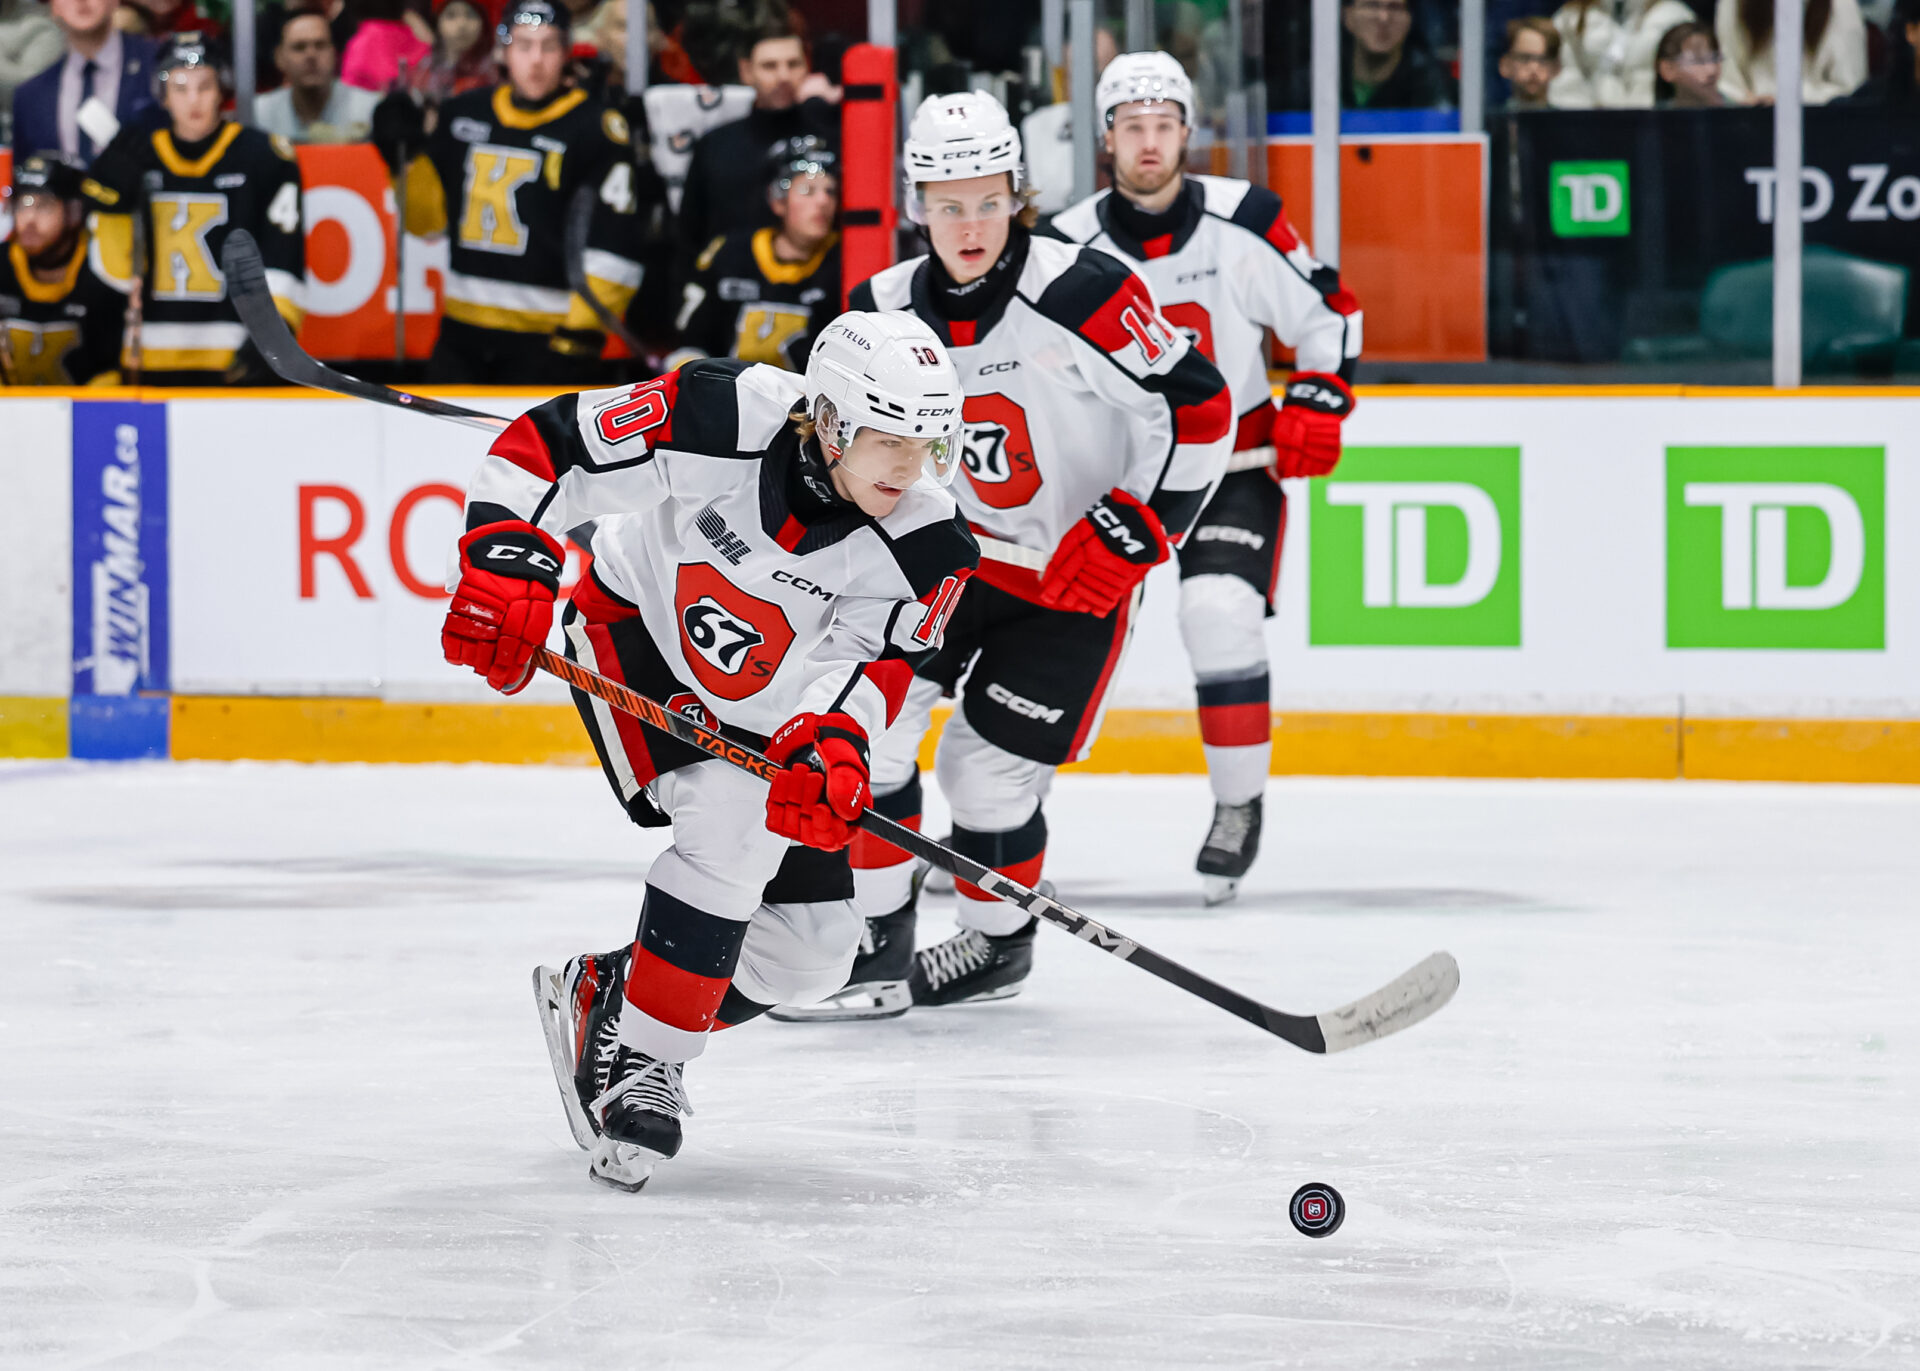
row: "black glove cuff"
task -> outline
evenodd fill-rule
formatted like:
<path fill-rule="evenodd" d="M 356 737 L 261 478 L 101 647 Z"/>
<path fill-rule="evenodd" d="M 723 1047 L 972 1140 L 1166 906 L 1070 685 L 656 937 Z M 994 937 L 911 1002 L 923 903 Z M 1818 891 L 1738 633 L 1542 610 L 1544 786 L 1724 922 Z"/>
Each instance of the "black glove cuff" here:
<path fill-rule="evenodd" d="M 495 574 L 544 584 L 557 595 L 564 564 L 531 526 L 500 525 L 475 531 L 461 541 L 462 555 L 468 566 Z"/>
<path fill-rule="evenodd" d="M 1350 390 L 1336 378 L 1322 374 L 1296 374 L 1285 386 L 1283 406 L 1308 409 L 1320 413 L 1342 418 L 1354 408 L 1355 398 Z"/>

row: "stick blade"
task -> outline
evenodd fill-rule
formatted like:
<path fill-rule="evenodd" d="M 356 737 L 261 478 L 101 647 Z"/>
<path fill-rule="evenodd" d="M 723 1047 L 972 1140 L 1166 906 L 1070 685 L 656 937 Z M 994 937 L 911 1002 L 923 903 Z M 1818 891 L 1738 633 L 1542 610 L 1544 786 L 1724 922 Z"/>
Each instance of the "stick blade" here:
<path fill-rule="evenodd" d="M 1460 983 L 1459 965 L 1449 952 L 1437 951 L 1382 988 L 1351 1003 L 1317 1016 L 1327 1053 L 1338 1052 L 1397 1033 L 1435 1014 L 1451 1000 Z"/>

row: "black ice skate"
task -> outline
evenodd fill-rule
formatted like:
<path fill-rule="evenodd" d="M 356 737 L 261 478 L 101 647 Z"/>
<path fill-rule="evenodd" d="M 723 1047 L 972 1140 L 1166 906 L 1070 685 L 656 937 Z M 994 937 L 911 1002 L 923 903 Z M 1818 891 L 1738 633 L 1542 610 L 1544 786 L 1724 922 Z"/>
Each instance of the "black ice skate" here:
<path fill-rule="evenodd" d="M 609 953 L 576 955 L 561 972 L 545 966 L 535 967 L 533 984 L 549 1055 L 571 1131 L 579 1147 L 591 1150 L 599 1131 L 590 1108 L 592 1101 L 604 1091 L 616 1044 L 615 1030 L 632 948 L 628 946 Z"/>
<path fill-rule="evenodd" d="M 694 1113 L 683 1089 L 681 1063 L 664 1061 L 619 1045 L 609 1069 L 610 1086 L 592 1102 L 588 1114 L 598 1121 L 601 1135 L 592 1150 L 589 1178 L 615 1188 L 637 1193 L 648 1182 L 655 1165 L 676 1155 L 682 1145 L 681 1115 Z"/>
<path fill-rule="evenodd" d="M 1243 805 L 1216 804 L 1211 830 L 1196 861 L 1196 869 L 1203 877 L 1203 898 L 1206 905 L 1213 906 L 1232 900 L 1236 895 L 1240 881 L 1257 857 L 1262 828 L 1263 798 L 1257 796 Z"/>
<path fill-rule="evenodd" d="M 904 1015 L 914 1002 L 907 983 L 914 963 L 914 940 L 917 917 L 915 900 L 910 898 L 907 904 L 890 914 L 866 920 L 860 947 L 845 986 L 825 1000 L 808 1006 L 781 1006 L 769 1011 L 769 1017 L 784 1022 L 826 1022 L 888 1018 Z"/>
<path fill-rule="evenodd" d="M 910 983 L 915 1006 L 936 1006 L 1004 999 L 1017 994 L 1032 967 L 1032 946 L 1038 921 L 1030 919 L 1020 931 L 1000 937 L 965 928 L 953 937 L 917 953 Z"/>

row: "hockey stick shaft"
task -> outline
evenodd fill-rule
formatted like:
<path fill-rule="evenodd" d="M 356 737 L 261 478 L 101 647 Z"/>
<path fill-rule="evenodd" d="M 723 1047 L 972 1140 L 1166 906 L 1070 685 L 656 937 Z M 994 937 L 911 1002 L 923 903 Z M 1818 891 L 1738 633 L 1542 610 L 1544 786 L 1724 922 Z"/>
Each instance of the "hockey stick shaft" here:
<path fill-rule="evenodd" d="M 570 204 L 565 233 L 565 264 L 570 289 L 585 301 L 605 330 L 623 343 L 637 362 L 645 359 L 645 348 L 592 289 L 585 266 L 585 258 L 597 194 L 594 186 L 582 185 Z"/>
<path fill-rule="evenodd" d="M 1437 952 L 1379 992 L 1326 1014 L 1307 1016 L 1279 1011 L 1215 981 L 869 808 L 856 821 L 859 828 L 945 871 L 1304 1050 L 1316 1053 L 1342 1050 L 1408 1027 L 1443 1007 L 1458 985 L 1458 969 L 1449 953 Z M 758 751 L 723 736 L 629 688 L 543 647 L 535 650 L 532 664 L 652 727 L 769 782 L 781 768 Z"/>

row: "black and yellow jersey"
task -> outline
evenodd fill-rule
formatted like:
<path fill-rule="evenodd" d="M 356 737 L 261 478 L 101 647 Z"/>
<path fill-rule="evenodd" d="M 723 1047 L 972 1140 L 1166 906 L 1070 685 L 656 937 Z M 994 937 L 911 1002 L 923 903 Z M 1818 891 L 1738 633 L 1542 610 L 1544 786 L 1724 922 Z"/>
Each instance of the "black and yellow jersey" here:
<path fill-rule="evenodd" d="M 170 130 L 129 127 L 117 136 L 94 164 L 83 187 L 94 208 L 92 262 L 97 273 L 114 284 L 142 283 L 142 315 L 138 338 L 141 374 L 172 373 L 217 379 L 228 371 L 247 338 L 229 299 L 219 256 L 228 232 L 243 227 L 258 241 L 270 289 L 282 314 L 296 330 L 303 315 L 305 270 L 301 185 L 293 147 L 287 140 L 225 121 L 205 140 L 177 143 Z M 139 215 L 144 241 L 136 244 L 134 218 Z"/>
<path fill-rule="evenodd" d="M 803 372 L 816 331 L 841 311 L 839 234 L 831 234 L 808 260 L 793 262 L 780 260 L 774 252 L 776 229 L 763 228 L 716 237 L 696 260 L 676 323 L 683 348 L 671 360 L 675 365 L 696 355 L 728 356 Z"/>
<path fill-rule="evenodd" d="M 476 327 L 523 333 L 550 333 L 559 328 L 599 330 L 601 326 L 586 301 L 573 297 L 568 285 L 564 227 L 576 190 L 590 186 L 597 197 L 583 264 L 589 288 L 620 318 L 640 283 L 641 267 L 633 256 L 639 233 L 630 135 L 624 117 L 575 89 L 564 89 L 539 106 L 523 107 L 504 84 L 460 95 L 442 105 L 425 153 L 408 166 L 406 206 L 408 230 L 420 235 L 446 234 L 450 250 L 443 297 L 445 317 Z"/>
<path fill-rule="evenodd" d="M 59 280 L 48 282 L 33 277 L 24 249 L 16 241 L 0 253 L 0 384 L 27 386 L 69 386 L 117 383 L 117 366 L 127 302 L 125 295 L 100 278 L 89 266 L 90 236 L 82 231 Z"/>

